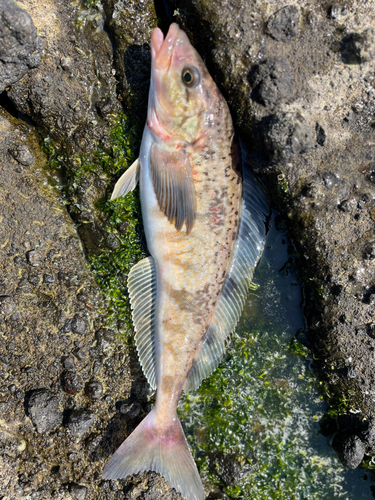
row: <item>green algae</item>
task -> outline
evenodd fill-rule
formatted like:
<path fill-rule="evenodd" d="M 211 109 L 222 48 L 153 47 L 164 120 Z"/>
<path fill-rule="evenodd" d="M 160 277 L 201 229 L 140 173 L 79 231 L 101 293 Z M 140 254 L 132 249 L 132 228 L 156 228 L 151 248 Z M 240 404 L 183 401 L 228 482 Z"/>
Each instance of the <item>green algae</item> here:
<path fill-rule="evenodd" d="M 260 285 L 255 293 L 250 292 L 241 322 L 231 340 L 227 355 L 214 374 L 194 393 L 183 396 L 179 409 L 179 414 L 199 468 L 208 488 L 221 490 L 231 497 L 245 500 L 292 499 L 367 499 L 370 494 L 370 480 L 366 484 L 363 471 L 349 471 L 342 466 L 329 444 L 329 438 L 321 434 L 320 423 L 327 409 L 314 374 L 310 368 L 312 360 L 309 350 L 300 340 L 304 322 L 300 307 L 301 297 L 291 265 L 286 268 L 271 252 L 282 254 L 281 235 L 272 235 L 271 249 L 267 249 L 255 275 L 255 281 Z"/>
<path fill-rule="evenodd" d="M 132 266 L 145 256 L 138 188 L 126 196 L 113 201 L 109 201 L 116 180 L 136 159 L 140 143 L 140 127 L 123 114 L 118 117 L 110 134 L 111 142 L 110 147 L 99 147 L 90 155 L 69 156 L 66 151 L 57 149 L 49 137 L 44 140 L 44 150 L 48 157 L 48 166 L 53 184 L 65 194 L 65 204 L 79 226 L 88 222 L 83 215 L 85 211 L 91 213 L 105 235 L 104 247 L 97 253 L 88 253 L 89 267 L 106 297 L 108 310 L 108 326 L 117 326 L 126 334 L 132 332 L 132 327 L 126 283 L 128 274 Z M 88 205 L 83 206 L 79 197 L 80 189 L 87 179 L 104 181 L 107 186 L 104 196 L 94 196 L 87 201 Z"/>

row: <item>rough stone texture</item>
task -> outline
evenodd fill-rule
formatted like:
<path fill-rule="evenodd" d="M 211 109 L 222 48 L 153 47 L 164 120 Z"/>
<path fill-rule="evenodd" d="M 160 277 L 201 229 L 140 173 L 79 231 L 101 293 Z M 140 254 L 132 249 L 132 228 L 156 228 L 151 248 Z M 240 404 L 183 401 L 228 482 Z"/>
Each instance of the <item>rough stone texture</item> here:
<path fill-rule="evenodd" d="M 305 284 L 305 309 L 308 319 L 308 342 L 314 353 L 315 365 L 332 404 L 339 407 L 341 412 L 353 412 L 359 424 L 366 418 L 371 421 L 375 415 L 375 319 L 374 315 L 375 279 L 374 241 L 375 237 L 374 141 L 375 77 L 373 28 L 375 21 L 373 3 L 346 2 L 334 8 L 325 2 L 264 2 L 260 0 L 245 1 L 169 1 L 170 12 L 177 12 L 175 18 L 189 32 L 228 101 L 239 132 L 246 140 L 253 168 L 265 176 L 273 199 L 284 216 L 300 256 L 302 273 Z M 292 95 L 286 95 L 287 80 L 293 75 L 294 89 Z"/>
<path fill-rule="evenodd" d="M 67 181 L 79 164 L 68 161 L 71 155 L 91 152 L 108 144 L 110 127 L 123 102 L 144 120 L 149 79 L 149 40 L 158 17 L 164 32 L 172 20 L 180 23 L 207 62 L 208 68 L 228 100 L 239 134 L 246 140 L 253 167 L 264 175 L 272 196 L 288 224 L 300 257 L 306 285 L 305 302 L 309 328 L 308 337 L 322 382 L 336 401 L 346 400 L 345 412 L 354 411 L 350 425 L 338 418 L 337 429 L 359 452 L 375 453 L 374 423 L 375 411 L 375 294 L 374 117 L 375 113 L 374 16 L 373 4 L 350 1 L 335 7 L 326 2 L 259 0 L 185 0 L 161 2 L 109 0 L 79 3 L 26 0 L 21 5 L 31 16 L 46 51 L 39 68 L 32 69 L 7 92 L 1 103 L 31 118 L 43 138 L 50 135 L 62 158 Z M 84 494 L 86 499 L 178 499 L 178 495 L 155 473 L 145 473 L 124 481 L 103 481 L 100 475 L 105 462 L 148 411 L 147 388 L 133 349 L 116 340 L 116 333 L 103 328 L 102 299 L 86 267 L 81 243 L 59 194 L 49 187 L 39 142 L 29 126 L 0 111 L 0 238 L 0 369 L 5 381 L 0 388 L 0 494 L 16 498 L 65 499 Z M 89 172 L 78 187 L 70 183 L 69 208 L 88 254 L 101 250 L 107 238 L 94 205 L 104 195 L 108 182 L 97 172 Z M 30 392 L 42 388 L 55 396 L 64 418 L 63 424 L 41 435 L 24 410 Z M 228 469 L 227 482 L 240 472 Z M 115 57 L 104 23 L 116 46 Z M 73 380 L 73 393 L 63 389 Z M 225 494 L 215 493 L 209 498 L 226 498 Z M 360 420 L 368 418 L 367 428 Z"/>
<path fill-rule="evenodd" d="M 23 4 L 31 16 L 40 37 L 43 41 L 45 53 L 41 65 L 35 70 L 29 72 L 26 77 L 12 86 L 8 95 L 18 110 L 27 116 L 58 144 L 63 144 L 70 154 L 78 151 L 87 152 L 94 149 L 97 142 L 106 143 L 108 124 L 120 108 L 116 95 L 116 81 L 113 71 L 113 61 L 112 46 L 108 36 L 103 29 L 103 10 L 87 8 L 79 3 L 72 3 L 67 1 L 55 2 L 50 1 L 42 3 L 37 0 L 26 0 Z M 97 109 L 102 109 L 101 115 Z"/>
<path fill-rule="evenodd" d="M 341 461 L 346 467 L 353 469 L 357 468 L 360 464 L 364 456 L 365 452 L 365 445 L 358 436 L 351 434 L 338 433 L 334 438 L 332 445 Z"/>
<path fill-rule="evenodd" d="M 60 411 L 58 398 L 52 393 L 44 389 L 32 391 L 28 398 L 27 405 L 28 413 L 33 423 L 36 427 L 39 433 L 44 433 L 52 430 L 57 426 L 61 424 L 63 420 L 62 412 Z"/>
<path fill-rule="evenodd" d="M 117 340 L 113 332 L 102 327 L 106 319 L 100 311 L 104 310 L 103 298 L 87 268 L 81 243 L 58 191 L 48 186 L 48 173 L 44 170 L 45 158 L 39 147 L 39 139 L 24 121 L 14 119 L 0 108 L 0 317 L 0 411 L 0 496 L 19 499 L 31 497 L 41 500 L 75 498 L 67 485 L 71 483 L 83 484 L 87 489 L 86 500 L 105 498 L 111 500 L 117 498 L 124 486 L 103 493 L 101 473 L 105 463 L 126 435 L 127 425 L 114 404 L 136 393 L 140 406 L 137 423 L 145 414 L 147 388 L 133 351 Z M 26 146 L 35 159 L 35 164 L 29 167 L 21 166 L 8 150 Z M 97 401 L 98 385 L 94 391 L 95 398 L 88 398 L 82 388 L 93 379 L 94 371 L 96 382 L 106 386 L 105 396 Z M 84 334 L 71 328 L 71 322 L 75 317 L 84 318 L 86 327 Z M 64 391 L 61 380 L 68 384 L 68 375 L 73 373 L 74 390 Z M 106 344 L 97 345 L 97 338 L 105 338 Z M 90 356 L 90 349 L 96 349 L 95 357 Z M 86 297 L 82 301 L 82 289 Z"/>
<path fill-rule="evenodd" d="M 0 0 L 0 94 L 5 88 L 21 79 L 31 68 L 36 68 L 41 62 L 43 51 L 43 44 L 37 33 L 30 14 L 20 7 L 12 0 Z"/>

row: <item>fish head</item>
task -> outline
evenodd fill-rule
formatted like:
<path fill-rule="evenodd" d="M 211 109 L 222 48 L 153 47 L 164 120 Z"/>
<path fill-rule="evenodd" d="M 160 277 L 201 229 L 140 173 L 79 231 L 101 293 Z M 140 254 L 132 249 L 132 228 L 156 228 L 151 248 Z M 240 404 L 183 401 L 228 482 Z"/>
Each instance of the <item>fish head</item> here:
<path fill-rule="evenodd" d="M 148 126 L 163 140 L 182 140 L 193 143 L 204 134 L 206 112 L 208 105 L 209 88 L 217 89 L 198 53 L 193 47 L 184 31 L 174 22 L 170 27 L 165 39 L 159 28 L 155 28 L 152 35 L 151 44 L 152 63 L 148 115 Z"/>

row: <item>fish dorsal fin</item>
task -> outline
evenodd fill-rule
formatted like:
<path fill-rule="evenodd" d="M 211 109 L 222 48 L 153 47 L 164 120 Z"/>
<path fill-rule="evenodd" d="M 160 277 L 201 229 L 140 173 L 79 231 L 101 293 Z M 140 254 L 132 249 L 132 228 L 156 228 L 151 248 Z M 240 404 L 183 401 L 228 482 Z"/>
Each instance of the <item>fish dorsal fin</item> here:
<path fill-rule="evenodd" d="M 196 197 L 191 165 L 188 154 L 183 146 L 179 145 L 174 146 L 174 150 L 162 148 L 158 143 L 154 143 L 151 148 L 150 163 L 152 181 L 157 200 L 160 208 L 171 223 L 175 225 L 176 229 L 180 231 L 185 222 L 187 235 L 191 232 L 196 218 Z"/>
<path fill-rule="evenodd" d="M 156 373 L 155 336 L 155 315 L 156 293 L 156 271 L 153 257 L 148 257 L 138 262 L 130 271 L 128 279 L 128 287 L 132 312 L 133 322 L 135 330 L 135 337 L 136 345 L 141 365 L 144 373 L 151 387 L 156 390 Z"/>
<path fill-rule="evenodd" d="M 140 166 L 139 158 L 124 172 L 124 173 L 117 182 L 112 193 L 111 200 L 113 200 L 119 197 L 124 196 L 130 192 L 130 191 L 134 190 L 139 180 Z"/>
<path fill-rule="evenodd" d="M 261 189 L 250 172 L 244 172 L 242 210 L 238 236 L 232 264 L 223 288 L 212 322 L 207 331 L 198 357 L 191 370 L 184 387 L 185 392 L 193 390 L 200 386 L 203 379 L 207 377 L 217 368 L 224 354 L 226 340 L 233 331 L 240 318 L 255 268 L 263 251 L 266 233 L 265 221 L 269 212 L 269 208 L 265 200 Z"/>

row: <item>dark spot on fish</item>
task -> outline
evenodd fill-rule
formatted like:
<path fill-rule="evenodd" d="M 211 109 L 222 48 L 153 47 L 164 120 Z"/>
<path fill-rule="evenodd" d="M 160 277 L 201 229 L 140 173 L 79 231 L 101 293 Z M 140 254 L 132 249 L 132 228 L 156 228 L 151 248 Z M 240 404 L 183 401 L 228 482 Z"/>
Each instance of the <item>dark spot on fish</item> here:
<path fill-rule="evenodd" d="M 236 232 L 233 232 L 232 235 L 232 240 L 235 240 L 236 238 Z"/>
<path fill-rule="evenodd" d="M 222 278 L 224 278 L 226 274 L 226 270 L 224 270 L 222 276 Z"/>
<path fill-rule="evenodd" d="M 231 296 L 234 294 L 238 294 L 241 292 L 240 291 L 237 284 L 234 279 L 230 276 L 228 276 L 226 281 L 225 286 L 223 290 L 223 296 L 226 297 Z"/>

